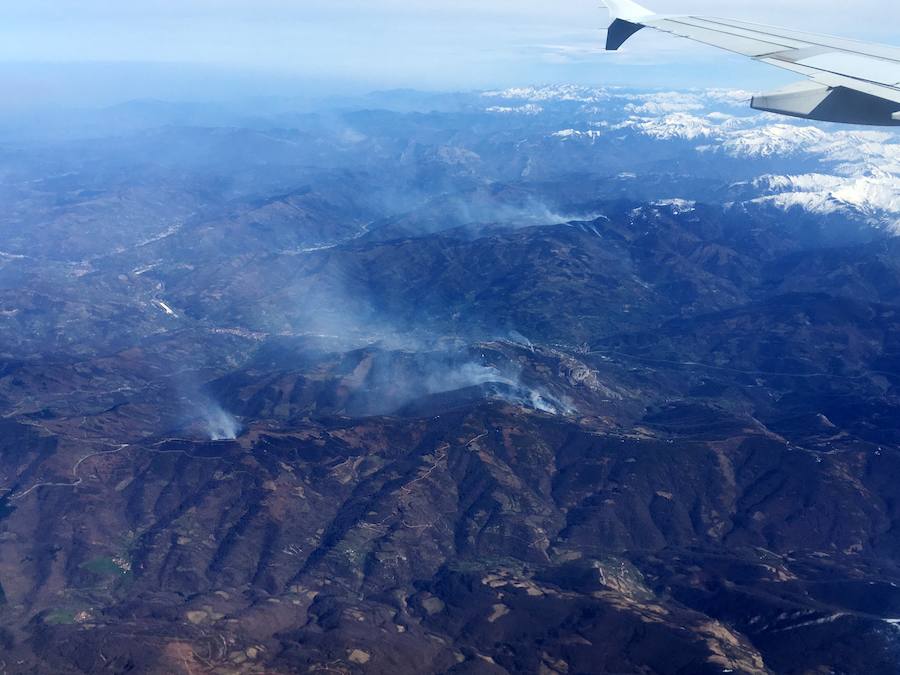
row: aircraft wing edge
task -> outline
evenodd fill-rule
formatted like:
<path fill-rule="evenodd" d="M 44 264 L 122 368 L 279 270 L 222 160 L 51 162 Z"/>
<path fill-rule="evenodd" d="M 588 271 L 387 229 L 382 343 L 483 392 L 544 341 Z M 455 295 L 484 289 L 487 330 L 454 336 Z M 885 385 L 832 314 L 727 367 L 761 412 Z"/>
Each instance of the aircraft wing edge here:
<path fill-rule="evenodd" d="M 833 46 L 815 42 L 812 35 L 774 29 L 769 33 L 762 26 L 703 17 L 658 15 L 631 0 L 602 0 L 609 10 L 612 21 L 607 34 L 606 50 L 617 51 L 628 39 L 645 27 L 652 28 L 740 54 L 761 62 L 804 75 L 809 79 L 774 92 L 754 97 L 750 105 L 755 109 L 791 116 L 822 121 L 879 126 L 900 126 L 900 65 L 890 57 L 879 52 L 868 54 L 844 48 L 842 42 Z M 894 67 L 898 73 L 894 80 Z"/>

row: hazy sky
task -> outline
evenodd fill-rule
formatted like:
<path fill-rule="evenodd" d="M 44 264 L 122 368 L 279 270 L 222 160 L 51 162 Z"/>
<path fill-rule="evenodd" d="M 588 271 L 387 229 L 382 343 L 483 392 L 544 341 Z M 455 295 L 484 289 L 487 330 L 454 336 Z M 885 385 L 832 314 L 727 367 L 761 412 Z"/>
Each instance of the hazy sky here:
<path fill-rule="evenodd" d="M 191 85 L 185 84 L 199 73 L 217 73 L 193 93 L 203 97 L 212 86 L 225 96 L 231 76 L 234 95 L 266 93 L 280 77 L 367 89 L 401 86 L 468 89 L 529 83 L 556 82 L 667 85 L 729 84 L 756 87 L 781 84 L 786 77 L 761 65 L 751 64 L 687 42 L 645 31 L 619 55 L 604 54 L 601 49 L 608 13 L 591 0 L 1 0 L 0 5 L 0 85 L 22 99 L 80 91 L 88 97 L 106 87 L 109 96 L 131 97 L 163 94 L 168 83 L 174 95 L 190 97 Z M 661 13 L 702 13 L 753 20 L 900 44 L 900 4 L 892 0 L 858 0 L 854 3 L 814 0 L 694 1 L 648 0 L 647 4 Z M 125 64 L 156 64 L 144 83 L 135 74 L 139 67 Z"/>

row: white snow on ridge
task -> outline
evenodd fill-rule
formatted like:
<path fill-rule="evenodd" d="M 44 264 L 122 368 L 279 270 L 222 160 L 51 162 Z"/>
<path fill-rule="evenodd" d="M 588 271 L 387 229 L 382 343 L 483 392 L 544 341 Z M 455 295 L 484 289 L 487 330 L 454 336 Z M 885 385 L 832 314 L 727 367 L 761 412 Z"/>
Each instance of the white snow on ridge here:
<path fill-rule="evenodd" d="M 884 129 L 819 124 L 748 110 L 752 92 L 726 89 L 640 92 L 621 89 L 566 86 L 523 87 L 482 93 L 485 98 L 509 100 L 488 110 L 525 113 L 532 105 L 551 113 L 554 102 L 583 102 L 578 114 L 588 118 L 578 123 L 615 132 L 610 138 L 628 138 L 622 134 L 636 134 L 661 141 L 680 141 L 716 162 L 715 157 L 764 161 L 766 174 L 744 184 L 753 190 L 741 198 L 752 203 L 765 203 L 784 209 L 801 208 L 817 214 L 847 213 L 900 234 L 900 134 Z M 602 133 L 571 128 L 553 132 L 552 136 L 563 142 L 598 143 Z"/>
<path fill-rule="evenodd" d="M 814 161 L 821 165 L 822 172 L 761 176 L 751 183 L 763 192 L 754 202 L 771 204 L 786 209 L 799 207 L 813 213 L 827 214 L 851 212 L 900 235 L 900 137 L 888 131 L 869 129 L 830 130 L 804 122 L 792 123 L 771 116 L 735 117 L 724 113 L 700 115 L 686 111 L 656 116 L 633 116 L 613 128 L 630 129 L 655 139 L 694 141 L 696 152 L 725 155 L 734 158 Z"/>
<path fill-rule="evenodd" d="M 678 112 L 683 112 L 703 109 L 703 105 L 698 103 L 671 101 L 661 101 L 657 102 L 649 101 L 641 104 L 627 104 L 624 109 L 630 113 L 657 115 Z"/>
<path fill-rule="evenodd" d="M 552 136 L 563 139 L 582 138 L 595 139 L 602 136 L 603 132 L 595 130 L 588 130 L 584 131 L 572 129 L 565 129 L 553 133 Z"/>
<path fill-rule="evenodd" d="M 631 129 L 658 140 L 694 140 L 700 138 L 716 138 L 720 133 L 721 122 L 683 112 L 677 112 L 658 117 L 633 117 L 613 127 L 615 129 Z"/>
<path fill-rule="evenodd" d="M 652 202 L 652 206 L 659 208 L 668 208 L 676 215 L 685 213 L 689 213 L 695 210 L 696 206 L 696 202 L 691 200 L 687 200 L 679 198 L 671 198 Z"/>
<path fill-rule="evenodd" d="M 171 307 L 165 302 L 160 300 L 154 301 L 157 306 L 165 312 L 165 314 L 174 318 L 177 318 L 177 315 Z"/>
<path fill-rule="evenodd" d="M 720 149 L 733 157 L 766 157 L 804 154 L 819 157 L 824 161 L 830 162 L 847 161 L 855 168 L 861 163 L 881 162 L 886 159 L 900 170 L 900 147 L 895 136 L 887 132 L 862 130 L 846 131 L 826 131 L 819 127 L 794 124 L 776 123 L 725 133 L 721 138 Z"/>
<path fill-rule="evenodd" d="M 746 90 L 721 89 L 632 92 L 618 88 L 598 88 L 576 85 L 548 85 L 542 86 L 511 87 L 506 89 L 480 92 L 483 98 L 545 102 L 581 102 L 585 103 L 616 100 L 625 101 L 637 108 L 643 108 L 647 111 L 660 107 L 670 111 L 683 110 L 698 110 L 713 104 L 744 107 L 754 95 Z"/>
<path fill-rule="evenodd" d="M 680 112 L 696 111 L 706 109 L 706 104 L 702 98 L 694 93 L 684 92 L 662 92 L 651 96 L 627 96 L 626 98 L 637 101 L 625 105 L 625 111 L 640 115 L 659 115 Z"/>
<path fill-rule="evenodd" d="M 601 89 L 572 85 L 551 85 L 553 86 L 529 87 L 515 87 L 501 90 L 482 92 L 481 96 L 487 98 L 495 98 L 513 100 L 521 100 L 535 102 L 595 102 L 610 99 L 609 94 L 606 89 Z"/>
<path fill-rule="evenodd" d="M 140 242 L 136 246 L 137 248 L 144 247 L 156 242 L 166 239 L 176 234 L 181 230 L 182 226 L 181 224 L 174 224 L 163 231 Z"/>
<path fill-rule="evenodd" d="M 828 214 L 851 210 L 873 221 L 880 223 L 895 233 L 900 234 L 900 181 L 897 176 L 884 172 L 877 172 L 851 177 L 822 174 L 810 174 L 794 176 L 763 176 L 753 183 L 773 193 L 753 200 L 759 203 L 770 203 L 783 208 L 800 207 L 812 213 Z"/>
<path fill-rule="evenodd" d="M 718 146 L 711 149 L 720 150 L 729 155 L 737 157 L 761 157 L 786 156 L 808 152 L 808 149 L 821 143 L 824 132 L 815 127 L 800 127 L 784 124 L 774 124 L 769 126 L 738 130 L 726 134 L 722 137 Z"/>
<path fill-rule="evenodd" d="M 705 114 L 693 114 L 689 109 L 656 115 L 632 115 L 614 127 L 620 129 L 632 129 L 648 136 L 663 140 L 708 138 L 715 142 L 696 148 L 705 152 L 722 152 L 733 157 L 766 157 L 800 155 L 816 156 L 827 162 L 846 162 L 855 167 L 862 163 L 873 164 L 893 172 L 900 172 L 900 137 L 892 132 L 872 129 L 832 130 L 805 123 L 791 123 L 772 115 L 756 115 L 739 117 L 719 111 L 712 111 Z M 638 110 L 635 106 L 627 107 L 631 110 Z M 650 110 L 651 106 L 644 106 L 643 110 Z"/>
<path fill-rule="evenodd" d="M 494 106 L 486 108 L 486 112 L 500 114 L 510 114 L 537 115 L 541 114 L 544 110 L 541 106 L 534 104 L 527 104 L 525 105 L 512 107 L 510 106 Z"/>
<path fill-rule="evenodd" d="M 703 93 L 707 100 L 716 103 L 743 107 L 748 105 L 754 95 L 751 91 L 736 89 L 725 89 L 717 88 L 704 91 Z"/>

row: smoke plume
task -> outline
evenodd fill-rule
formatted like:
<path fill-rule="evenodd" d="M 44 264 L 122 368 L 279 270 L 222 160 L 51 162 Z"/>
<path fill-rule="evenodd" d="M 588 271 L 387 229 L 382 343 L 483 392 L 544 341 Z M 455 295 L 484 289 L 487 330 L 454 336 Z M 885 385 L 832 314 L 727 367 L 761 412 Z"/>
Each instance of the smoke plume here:
<path fill-rule="evenodd" d="M 240 424 L 235 417 L 226 411 L 219 405 L 211 401 L 206 401 L 201 407 L 200 415 L 207 432 L 210 441 L 235 440 L 240 432 L 241 428 Z"/>

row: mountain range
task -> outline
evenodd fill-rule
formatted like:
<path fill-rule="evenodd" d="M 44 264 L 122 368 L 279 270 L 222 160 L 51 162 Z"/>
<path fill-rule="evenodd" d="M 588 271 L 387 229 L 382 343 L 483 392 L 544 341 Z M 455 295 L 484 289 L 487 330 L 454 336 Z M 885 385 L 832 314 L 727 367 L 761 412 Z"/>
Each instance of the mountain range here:
<path fill-rule="evenodd" d="M 559 86 L 457 94 L 386 92 L 295 108 L 288 102 L 233 106 L 137 102 L 111 109 L 74 112 L 63 127 L 39 115 L 0 131 L 0 407 L 0 673 L 660 673 L 898 673 L 900 660 L 900 303 L 900 139 L 892 133 L 789 122 L 745 110 L 745 92 L 656 92 Z"/>

